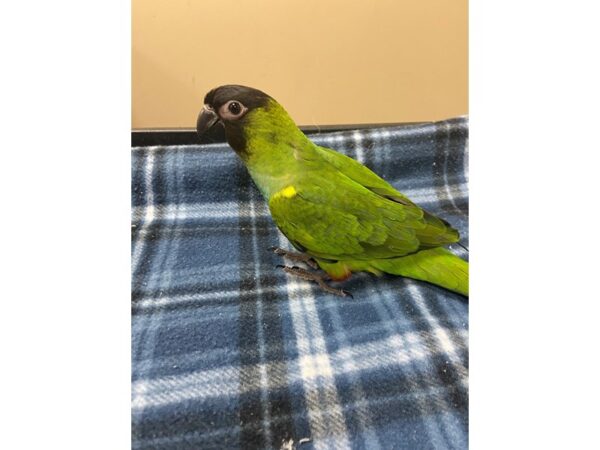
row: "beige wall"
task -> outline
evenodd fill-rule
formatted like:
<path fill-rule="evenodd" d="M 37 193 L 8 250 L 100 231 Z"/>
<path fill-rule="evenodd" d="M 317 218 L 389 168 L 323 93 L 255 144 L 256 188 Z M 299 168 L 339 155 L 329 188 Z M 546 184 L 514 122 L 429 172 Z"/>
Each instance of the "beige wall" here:
<path fill-rule="evenodd" d="M 137 128 L 164 127 L 193 127 L 205 93 L 215 86 L 232 83 L 249 85 L 265 91 L 282 103 L 299 124 L 378 123 L 435 120 L 467 113 L 467 0 L 332 1 L 322 0 L 132 0 L 132 127 Z"/>

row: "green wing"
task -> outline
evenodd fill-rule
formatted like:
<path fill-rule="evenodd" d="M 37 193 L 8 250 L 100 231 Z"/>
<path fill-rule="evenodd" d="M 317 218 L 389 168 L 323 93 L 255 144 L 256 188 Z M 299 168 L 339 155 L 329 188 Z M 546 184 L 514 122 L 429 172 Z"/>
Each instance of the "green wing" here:
<path fill-rule="evenodd" d="M 408 206 L 415 206 L 413 202 L 388 183 L 362 164 L 355 160 L 334 150 L 324 147 L 316 147 L 317 153 L 326 161 L 349 178 L 370 190 L 377 195 Z M 421 248 L 427 248 L 457 242 L 460 234 L 445 221 L 423 210 L 423 219 L 427 225 L 425 228 L 418 232 L 418 237 L 421 243 Z"/>
<path fill-rule="evenodd" d="M 362 260 L 403 256 L 424 248 L 434 247 L 458 240 L 458 233 L 441 220 L 425 212 L 371 171 L 354 160 L 331 150 L 319 148 L 323 160 L 318 164 L 308 164 L 311 168 L 296 177 L 290 186 L 270 198 L 269 205 L 274 221 L 293 244 L 315 256 L 334 260 L 345 259 L 357 259 Z"/>
<path fill-rule="evenodd" d="M 365 166 L 353 159 L 334 150 L 324 147 L 317 147 L 317 153 L 326 161 L 338 170 L 357 183 L 377 194 L 403 204 L 408 205 L 415 205 L 412 201 L 392 187 L 392 186 Z"/>

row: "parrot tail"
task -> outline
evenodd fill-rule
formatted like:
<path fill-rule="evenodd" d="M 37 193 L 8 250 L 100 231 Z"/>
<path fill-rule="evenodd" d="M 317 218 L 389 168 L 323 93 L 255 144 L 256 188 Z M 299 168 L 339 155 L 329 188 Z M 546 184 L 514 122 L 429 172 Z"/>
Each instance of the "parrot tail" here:
<path fill-rule="evenodd" d="M 440 286 L 468 297 L 468 263 L 444 248 L 437 247 L 431 249 L 423 250 L 411 255 L 397 258 L 385 259 L 379 259 L 371 261 L 372 267 L 388 274 L 398 275 L 428 282 Z"/>

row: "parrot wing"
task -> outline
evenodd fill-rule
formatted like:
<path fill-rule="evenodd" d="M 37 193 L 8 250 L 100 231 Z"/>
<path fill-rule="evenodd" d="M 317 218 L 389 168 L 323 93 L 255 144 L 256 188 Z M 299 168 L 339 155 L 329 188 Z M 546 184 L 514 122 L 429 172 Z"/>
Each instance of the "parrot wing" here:
<path fill-rule="evenodd" d="M 269 206 L 273 218 L 278 227 L 295 246 L 315 256 L 334 260 L 347 258 L 358 259 L 388 258 L 410 254 L 418 250 L 422 245 L 416 233 L 427 228 L 423 211 L 412 203 L 408 205 L 390 200 L 375 193 L 338 171 L 327 170 L 325 171 L 312 171 L 270 197 Z"/>
<path fill-rule="evenodd" d="M 351 158 L 332 149 L 324 147 L 316 146 L 316 151 L 322 159 L 326 161 L 342 173 L 352 180 L 368 189 L 379 196 L 407 206 L 413 206 L 419 208 L 407 197 L 398 191 L 391 185 L 361 163 Z M 423 210 L 423 219 L 427 226 L 417 232 L 417 236 L 421 243 L 421 248 L 429 248 L 456 242 L 460 239 L 459 233 L 446 221 Z"/>
<path fill-rule="evenodd" d="M 315 146 L 316 153 L 325 161 L 352 180 L 368 189 L 375 194 L 406 206 L 413 206 L 419 208 L 410 199 L 400 192 L 396 190 L 393 186 L 368 168 L 350 157 L 326 147 Z M 423 213 L 423 219 L 427 226 L 422 229 L 417 231 L 417 236 L 421 244 L 421 248 L 431 248 L 460 241 L 460 234 L 448 222 L 422 209 Z"/>
<path fill-rule="evenodd" d="M 332 149 L 324 147 L 317 147 L 317 153 L 326 161 L 349 178 L 377 194 L 402 204 L 409 205 L 415 205 L 410 199 L 395 189 L 391 185 L 361 163 L 347 156 Z"/>

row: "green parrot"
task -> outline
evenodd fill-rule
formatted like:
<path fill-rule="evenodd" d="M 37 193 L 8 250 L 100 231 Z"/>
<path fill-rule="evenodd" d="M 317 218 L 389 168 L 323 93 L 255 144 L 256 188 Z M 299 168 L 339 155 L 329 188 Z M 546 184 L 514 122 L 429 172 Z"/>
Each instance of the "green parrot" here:
<path fill-rule="evenodd" d="M 344 281 L 354 272 L 364 271 L 379 275 L 386 273 L 425 281 L 468 296 L 468 263 L 442 246 L 459 241 L 459 233 L 445 221 L 425 211 L 369 169 L 353 159 L 334 150 L 316 145 L 306 137 L 279 103 L 261 90 L 238 85 L 225 85 L 207 92 L 197 123 L 197 131 L 200 136 L 217 123 L 224 125 L 227 142 L 243 162 L 268 205 L 275 224 L 300 253 L 292 253 L 279 248 L 274 249 L 277 254 L 306 263 L 314 269 L 322 269 L 328 276 L 299 267 L 281 266 L 286 272 L 318 283 L 325 291 L 342 296 L 351 295 L 347 291 L 329 286 L 324 280 Z"/>

